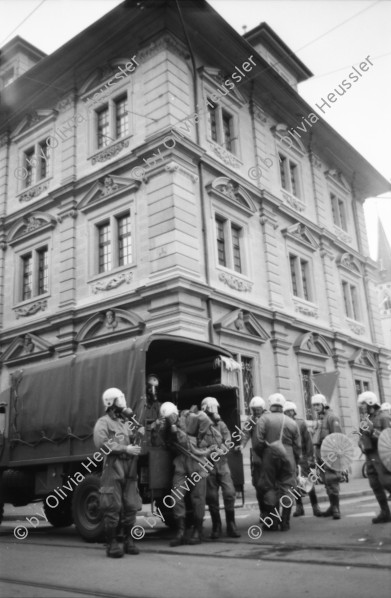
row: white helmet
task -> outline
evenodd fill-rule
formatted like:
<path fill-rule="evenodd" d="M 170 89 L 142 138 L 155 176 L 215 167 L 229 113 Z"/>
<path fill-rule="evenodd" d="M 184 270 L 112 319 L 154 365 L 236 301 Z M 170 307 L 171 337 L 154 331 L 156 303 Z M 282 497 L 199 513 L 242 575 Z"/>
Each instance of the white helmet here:
<path fill-rule="evenodd" d="M 327 407 L 328 405 L 326 397 L 322 394 L 316 394 L 311 397 L 311 405 L 313 406 L 318 405 L 322 405 Z"/>
<path fill-rule="evenodd" d="M 272 406 L 279 406 L 284 407 L 284 405 L 286 401 L 285 397 L 280 393 L 275 393 L 271 395 L 270 395 L 268 399 L 270 408 Z"/>
<path fill-rule="evenodd" d="M 201 404 L 201 408 L 203 411 L 207 411 L 210 413 L 218 414 L 218 409 L 220 406 L 216 398 L 212 397 L 206 397 L 202 400 Z"/>
<path fill-rule="evenodd" d="M 385 402 L 381 404 L 380 409 L 382 411 L 384 411 L 391 410 L 391 404 L 389 402 Z"/>
<path fill-rule="evenodd" d="M 173 414 L 174 414 L 178 415 L 178 411 L 177 407 L 174 403 L 170 402 L 166 402 L 161 405 L 160 410 L 160 417 L 166 418 Z"/>
<path fill-rule="evenodd" d="M 297 413 L 297 408 L 295 403 L 290 401 L 286 401 L 284 405 L 283 410 L 284 413 L 288 411 L 294 411 L 296 415 Z"/>
<path fill-rule="evenodd" d="M 263 398 L 259 396 L 254 396 L 251 400 L 249 404 L 249 408 L 260 408 L 264 409 L 267 407 Z"/>
<path fill-rule="evenodd" d="M 126 408 L 126 401 L 125 397 L 123 393 L 120 389 L 114 387 L 105 390 L 102 396 L 102 400 L 106 410 L 110 407 L 113 406 L 115 401 L 117 406 L 122 409 Z"/>
<path fill-rule="evenodd" d="M 365 391 L 359 395 L 358 399 L 358 403 L 360 406 L 363 402 L 364 403 L 368 406 L 373 406 L 377 405 L 380 406 L 380 403 L 378 398 L 374 392 L 370 391 Z"/>

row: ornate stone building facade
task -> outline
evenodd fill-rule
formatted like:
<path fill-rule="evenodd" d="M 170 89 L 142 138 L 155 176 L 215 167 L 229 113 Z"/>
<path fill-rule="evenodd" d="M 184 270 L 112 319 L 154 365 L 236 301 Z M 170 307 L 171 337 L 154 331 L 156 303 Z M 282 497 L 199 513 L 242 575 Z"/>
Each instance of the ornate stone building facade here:
<path fill-rule="evenodd" d="M 186 2 L 179 8 L 170 0 L 157 3 L 125 2 L 53 54 L 43 58 L 4 88 L 0 130 L 1 288 L 1 389 L 6 388 L 11 371 L 39 360 L 50 360 L 148 331 L 160 331 L 214 342 L 230 349 L 241 363 L 240 409 L 245 415 L 252 394 L 267 396 L 277 390 L 298 404 L 299 412 L 311 420 L 310 399 L 315 374 L 334 371 L 339 373 L 332 403 L 347 433 L 357 426 L 356 394 L 367 387 L 390 397 L 387 358 L 376 294 L 377 266 L 369 257 L 362 203 L 366 198 L 386 191 L 390 184 L 297 95 L 296 84 L 313 75 L 265 23 L 241 37 L 204 2 Z M 289 135 L 305 118 L 312 122 L 307 132 Z M 219 38 L 218 48 L 209 41 Z"/>

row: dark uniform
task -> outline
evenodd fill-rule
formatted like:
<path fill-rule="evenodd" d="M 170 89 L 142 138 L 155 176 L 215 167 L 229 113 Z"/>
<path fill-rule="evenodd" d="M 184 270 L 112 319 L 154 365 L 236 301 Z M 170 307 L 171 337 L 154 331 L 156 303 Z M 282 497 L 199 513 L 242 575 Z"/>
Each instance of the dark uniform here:
<path fill-rule="evenodd" d="M 117 528 L 122 513 L 122 523 L 125 535 L 128 536 L 136 520 L 136 512 L 142 508 L 142 502 L 138 491 L 137 480 L 137 457 L 127 454 L 126 447 L 135 441 L 135 432 L 131 431 L 134 427 L 120 418 L 106 414 L 96 422 L 93 435 L 95 447 L 100 450 L 107 443 L 111 450 L 110 454 L 104 458 L 100 492 L 100 503 L 106 530 Z"/>
<path fill-rule="evenodd" d="M 317 462 L 320 466 L 320 477 L 325 486 L 330 502 L 330 506 L 322 516 L 334 516 L 333 509 L 339 513 L 339 496 L 340 488 L 339 484 L 340 478 L 339 474 L 322 462 L 320 450 L 322 442 L 329 434 L 342 432 L 341 426 L 338 418 L 331 409 L 326 409 L 323 414 L 319 414 L 319 418 L 316 423 L 312 439 L 315 451 L 315 457 Z"/>
<path fill-rule="evenodd" d="M 391 473 L 385 467 L 380 460 L 377 448 L 378 438 L 382 430 L 391 427 L 391 417 L 383 411 L 378 410 L 374 413 L 367 416 L 368 426 L 360 426 L 363 435 L 360 441 L 360 446 L 366 457 L 368 481 L 379 504 L 382 512 L 375 518 L 372 521 L 376 523 L 391 521 L 391 515 L 387 500 L 385 490 L 391 491 Z"/>
<path fill-rule="evenodd" d="M 299 462 L 302 475 L 306 477 L 310 474 L 310 468 L 315 467 L 314 458 L 314 449 L 311 435 L 308 429 L 306 422 L 300 418 L 295 418 L 294 420 L 298 426 L 300 434 L 302 453 Z M 314 486 L 308 494 L 313 510 L 314 515 L 320 516 L 321 514 L 318 504 L 315 488 Z M 302 499 L 298 497 L 297 501 L 297 508 L 294 516 L 304 515 L 304 509 L 302 503 Z"/>
<path fill-rule="evenodd" d="M 279 501 L 285 494 L 289 497 L 288 491 L 296 484 L 296 467 L 299 462 L 301 454 L 301 445 L 299 429 L 295 421 L 279 412 L 270 412 L 262 415 L 256 424 L 256 439 L 254 448 L 256 452 L 262 459 L 262 467 L 259 482 L 260 494 L 262 498 L 263 513 L 268 514 L 278 507 Z M 283 515 L 286 515 L 286 529 L 289 529 L 290 508 L 283 508 Z M 282 437 L 282 448 L 279 441 Z M 276 529 L 276 524 L 272 527 Z"/>

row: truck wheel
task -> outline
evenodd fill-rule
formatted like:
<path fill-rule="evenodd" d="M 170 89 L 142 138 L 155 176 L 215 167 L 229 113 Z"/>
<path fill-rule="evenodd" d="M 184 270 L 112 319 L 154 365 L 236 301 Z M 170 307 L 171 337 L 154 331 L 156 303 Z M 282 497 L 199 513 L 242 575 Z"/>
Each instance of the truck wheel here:
<path fill-rule="evenodd" d="M 47 505 L 46 501 L 44 501 L 44 511 L 48 521 L 54 527 L 67 527 L 73 524 L 72 507 L 72 496 L 70 496 L 65 499 L 59 501 L 58 507 L 53 508 Z"/>
<path fill-rule="evenodd" d="M 100 478 L 96 475 L 88 475 L 75 489 L 73 493 L 72 508 L 73 519 L 78 532 L 87 542 L 98 542 L 103 541 L 104 535 L 104 524 L 100 507 L 100 496 L 99 492 L 100 486 Z"/>

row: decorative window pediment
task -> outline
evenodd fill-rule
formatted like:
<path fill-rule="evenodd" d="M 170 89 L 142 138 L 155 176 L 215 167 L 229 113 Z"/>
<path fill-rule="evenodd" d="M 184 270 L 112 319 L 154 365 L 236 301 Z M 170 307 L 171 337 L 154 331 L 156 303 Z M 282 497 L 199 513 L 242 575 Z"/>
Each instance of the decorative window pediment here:
<path fill-rule="evenodd" d="M 95 182 L 87 193 L 80 201 L 77 206 L 80 211 L 85 212 L 103 204 L 107 201 L 118 195 L 123 191 L 135 191 L 140 187 L 141 181 L 132 179 L 128 177 L 122 177 L 114 175 L 107 175 Z"/>
<path fill-rule="evenodd" d="M 293 136 L 289 134 L 289 126 L 285 123 L 277 123 L 275 126 L 271 127 L 271 132 L 280 143 L 285 151 L 294 150 L 302 157 L 308 152 L 300 139 L 293 135 Z M 287 137 L 290 141 L 290 145 L 283 141 L 282 137 Z"/>
<path fill-rule="evenodd" d="M 220 334 L 224 333 L 232 336 L 236 336 L 261 343 L 263 343 L 270 339 L 270 337 L 260 324 L 252 313 L 241 309 L 238 309 L 231 312 L 226 315 L 213 325 L 215 330 Z"/>
<path fill-rule="evenodd" d="M 12 134 L 12 136 L 14 139 L 26 132 L 36 127 L 50 122 L 56 118 L 58 114 L 56 110 L 37 110 L 28 114 L 27 114 L 15 129 Z"/>
<path fill-rule="evenodd" d="M 0 361 L 1 363 L 14 366 L 23 364 L 25 362 L 29 362 L 47 357 L 53 353 L 54 349 L 52 344 L 40 338 L 36 335 L 31 333 L 26 333 L 14 339 L 2 355 Z"/>
<path fill-rule="evenodd" d="M 346 179 L 342 173 L 336 169 L 330 169 L 324 172 L 325 176 L 328 181 L 335 184 L 339 190 L 341 190 L 345 193 L 350 193 L 350 187 Z"/>
<path fill-rule="evenodd" d="M 33 212 L 28 216 L 23 217 L 19 220 L 11 227 L 7 237 L 7 243 L 11 246 L 29 237 L 40 234 L 55 227 L 57 222 L 55 218 L 49 214 L 38 212 Z"/>
<path fill-rule="evenodd" d="M 206 187 L 208 194 L 212 195 L 224 201 L 224 203 L 229 202 L 236 208 L 241 208 L 247 215 L 255 212 L 256 210 L 254 203 L 248 193 L 237 183 L 234 180 L 227 177 L 219 177 Z"/>
<path fill-rule="evenodd" d="M 373 353 L 363 348 L 360 348 L 353 353 L 352 357 L 349 361 L 350 366 L 358 367 L 364 369 L 368 369 L 372 370 L 377 368 L 376 358 Z"/>
<path fill-rule="evenodd" d="M 145 326 L 145 321 L 134 312 L 118 309 L 109 308 L 107 310 L 97 313 L 90 317 L 77 334 L 76 341 L 85 346 L 97 345 L 101 343 L 107 342 L 108 339 L 113 340 L 113 336 L 117 339 L 141 334 L 144 330 Z"/>
<path fill-rule="evenodd" d="M 314 333 L 308 332 L 299 336 L 293 346 L 295 353 L 301 355 L 305 355 L 310 356 L 314 358 L 325 360 L 332 356 L 332 352 L 330 347 L 326 340 L 320 335 Z"/>
<path fill-rule="evenodd" d="M 102 86 L 106 80 L 112 78 L 115 74 L 119 72 L 117 67 L 122 67 L 126 73 L 125 66 L 132 61 L 128 58 L 118 58 L 107 63 L 95 69 L 80 88 L 80 97 L 87 93 L 91 90 L 95 90 L 98 85 Z M 129 81 L 131 80 L 131 75 L 125 79 Z M 129 76 L 136 71 L 129 72 Z M 120 78 L 119 81 L 123 81 Z"/>
<path fill-rule="evenodd" d="M 212 88 L 216 90 L 216 95 L 219 95 L 218 90 L 219 85 L 226 91 L 227 89 L 224 85 L 224 81 L 230 78 L 230 74 L 224 75 L 220 69 L 211 67 L 201 67 L 199 70 L 200 75 L 204 80 L 210 84 Z M 246 99 L 239 90 L 235 87 L 234 89 L 230 89 L 227 97 L 229 97 L 235 103 L 240 107 L 246 104 Z"/>
<path fill-rule="evenodd" d="M 362 266 L 358 260 L 348 253 L 344 253 L 340 258 L 338 262 L 339 266 L 340 266 L 351 272 L 352 272 L 356 275 L 361 275 L 363 274 L 362 270 Z"/>
<path fill-rule="evenodd" d="M 302 244 L 313 251 L 315 251 L 318 249 L 319 245 L 314 236 L 303 223 L 298 223 L 282 230 L 282 234 L 287 237 L 294 241 Z"/>

